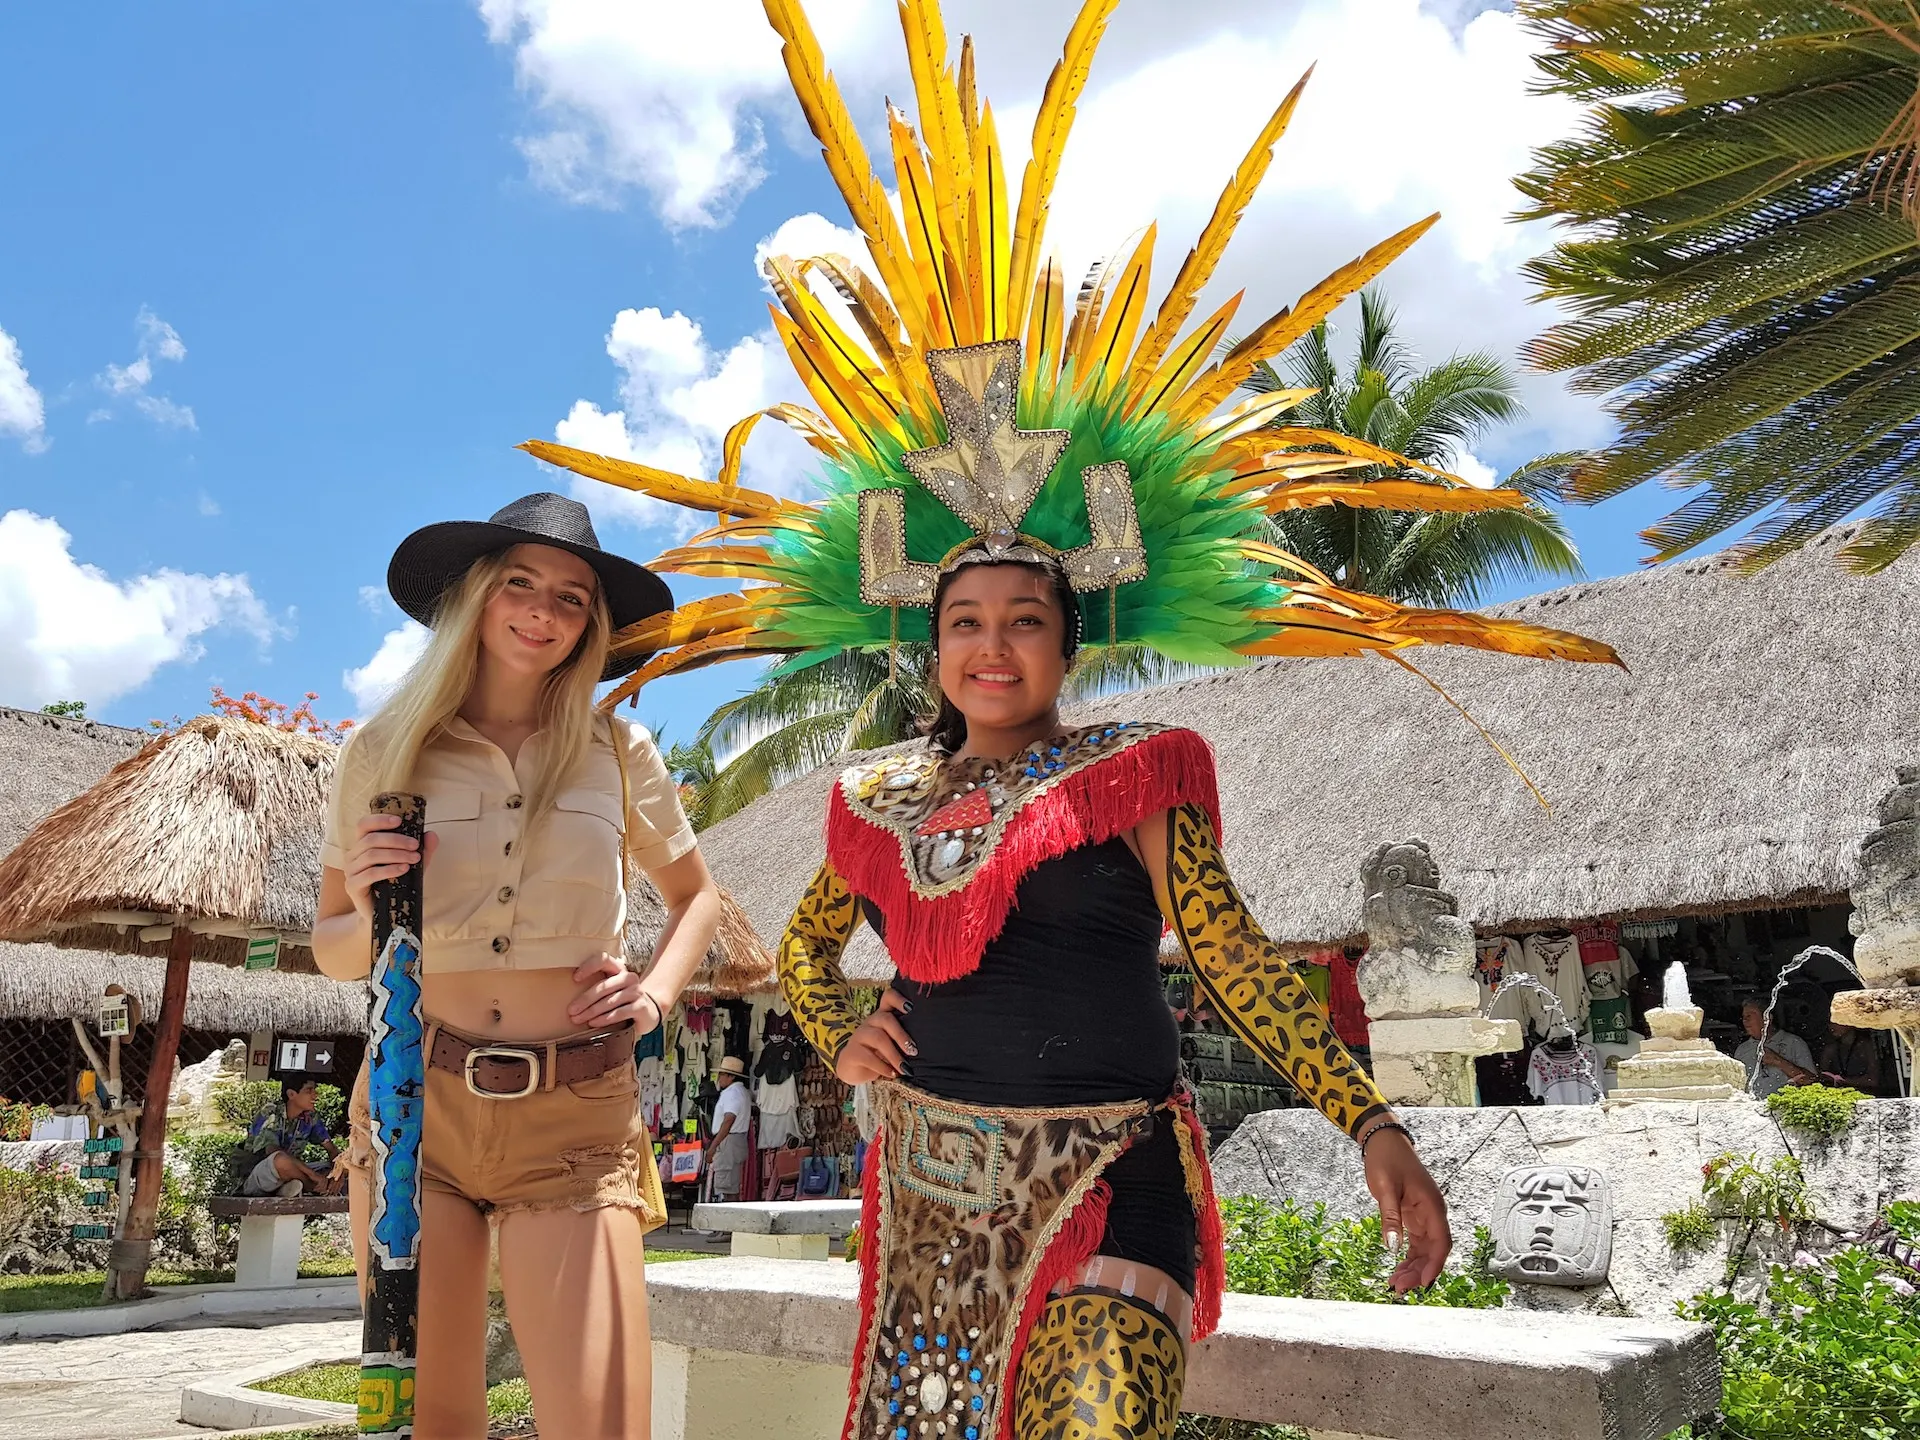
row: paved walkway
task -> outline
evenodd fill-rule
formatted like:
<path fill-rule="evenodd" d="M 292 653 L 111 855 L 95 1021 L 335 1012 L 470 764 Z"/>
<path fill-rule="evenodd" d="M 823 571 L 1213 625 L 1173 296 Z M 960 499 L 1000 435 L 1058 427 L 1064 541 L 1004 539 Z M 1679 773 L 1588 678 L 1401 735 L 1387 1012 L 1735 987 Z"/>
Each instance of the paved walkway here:
<path fill-rule="evenodd" d="M 125 1335 L 16 1341 L 0 1345 L 0 1440 L 142 1440 L 169 1435 L 206 1436 L 217 1433 L 179 1423 L 179 1390 L 192 1379 L 313 1351 L 341 1359 L 358 1353 L 361 1328 L 357 1311 L 309 1312 L 224 1316 L 216 1326 L 194 1319 Z"/>

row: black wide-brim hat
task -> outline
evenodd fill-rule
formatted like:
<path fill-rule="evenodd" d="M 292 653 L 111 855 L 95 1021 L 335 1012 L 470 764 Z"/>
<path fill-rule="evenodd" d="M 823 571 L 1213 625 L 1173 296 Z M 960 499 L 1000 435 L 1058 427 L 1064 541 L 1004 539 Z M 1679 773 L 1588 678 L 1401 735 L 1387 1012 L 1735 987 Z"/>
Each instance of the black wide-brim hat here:
<path fill-rule="evenodd" d="M 479 559 L 523 543 L 553 546 L 577 555 L 595 570 L 608 605 L 614 633 L 675 606 L 666 582 L 640 564 L 601 549 L 585 505 L 554 493 L 537 493 L 514 500 L 485 521 L 447 521 L 425 526 L 403 539 L 391 559 L 387 580 L 392 598 L 407 615 L 431 629 L 444 594 Z M 613 680 L 633 672 L 649 657 L 643 653 L 608 659 L 600 679 Z"/>

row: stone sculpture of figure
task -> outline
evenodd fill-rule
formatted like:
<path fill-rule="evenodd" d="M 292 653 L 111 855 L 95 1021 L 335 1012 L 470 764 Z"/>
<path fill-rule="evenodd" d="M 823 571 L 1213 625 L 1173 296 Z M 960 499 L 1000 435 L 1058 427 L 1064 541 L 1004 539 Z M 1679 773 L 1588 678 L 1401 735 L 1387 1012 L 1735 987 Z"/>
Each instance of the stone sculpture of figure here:
<path fill-rule="evenodd" d="M 1370 1020 L 1473 1014 L 1479 1010 L 1479 991 L 1474 977 L 1475 939 L 1472 927 L 1458 916 L 1456 897 L 1439 889 L 1440 873 L 1426 842 L 1417 837 L 1380 847 L 1361 867 L 1364 891 L 1363 920 L 1369 939 L 1369 952 L 1356 971 L 1356 979 Z"/>
<path fill-rule="evenodd" d="M 1858 877 L 1850 892 L 1855 909 L 1848 925 L 1858 938 L 1853 954 L 1867 987 L 1920 984 L 1920 767 L 1899 767 L 1896 787 L 1881 800 L 1878 813 L 1879 827 L 1864 839 L 1859 850 Z"/>
<path fill-rule="evenodd" d="M 1535 1165 L 1513 1169 L 1503 1179 L 1495 1205 L 1504 1209 L 1495 1226 L 1495 1253 L 1490 1267 L 1493 1273 L 1511 1282 L 1572 1286 L 1595 1286 L 1605 1281 L 1611 1254 L 1612 1212 L 1609 1186 L 1602 1172 L 1586 1167 Z"/>

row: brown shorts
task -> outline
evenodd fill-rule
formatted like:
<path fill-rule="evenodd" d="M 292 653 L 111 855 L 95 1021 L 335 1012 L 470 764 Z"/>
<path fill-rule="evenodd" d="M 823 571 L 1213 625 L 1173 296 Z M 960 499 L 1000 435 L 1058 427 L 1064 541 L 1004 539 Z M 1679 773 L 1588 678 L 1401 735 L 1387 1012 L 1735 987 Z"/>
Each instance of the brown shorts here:
<path fill-rule="evenodd" d="M 462 1076 L 435 1068 L 428 1068 L 422 1159 L 424 1189 L 455 1194 L 488 1212 L 622 1207 L 640 1209 L 650 1225 L 664 1222 L 648 1201 L 640 1167 L 652 1164 L 651 1140 L 639 1114 L 637 1071 L 630 1062 L 590 1080 L 510 1099 L 479 1096 L 469 1090 Z M 363 1065 L 349 1102 L 350 1142 L 344 1163 L 365 1174 L 372 1158 L 367 1069 Z M 445 1028 L 429 1020 L 424 1041 L 429 1053 L 437 1030 Z"/>

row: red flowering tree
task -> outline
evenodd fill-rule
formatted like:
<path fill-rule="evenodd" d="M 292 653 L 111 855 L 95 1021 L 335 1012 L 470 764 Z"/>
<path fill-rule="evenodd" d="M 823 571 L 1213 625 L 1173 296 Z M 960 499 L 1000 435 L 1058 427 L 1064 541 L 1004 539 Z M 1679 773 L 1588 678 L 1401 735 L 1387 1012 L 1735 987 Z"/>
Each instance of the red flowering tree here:
<path fill-rule="evenodd" d="M 343 742 L 356 723 L 353 719 L 327 721 L 320 719 L 312 706 L 319 692 L 307 692 L 297 705 L 292 706 L 250 690 L 239 697 L 231 696 L 217 685 L 212 687 L 210 707 L 213 713 L 265 725 L 288 733 L 304 733 L 335 743 Z M 150 720 L 150 727 L 164 732 L 178 727 L 181 722 L 177 716 L 172 721 Z"/>

